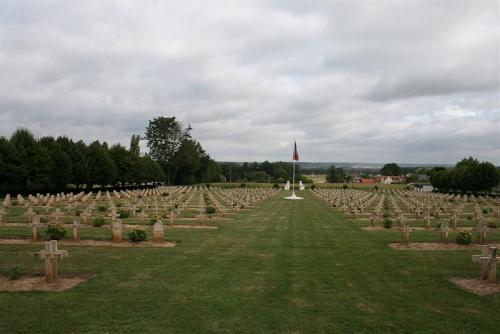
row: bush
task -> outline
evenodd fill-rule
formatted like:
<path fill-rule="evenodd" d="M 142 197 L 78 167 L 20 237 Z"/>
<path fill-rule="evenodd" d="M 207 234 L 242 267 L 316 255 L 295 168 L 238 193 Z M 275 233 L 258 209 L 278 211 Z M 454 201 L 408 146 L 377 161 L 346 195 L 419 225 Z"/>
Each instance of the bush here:
<path fill-rule="evenodd" d="M 378 191 L 379 189 L 380 188 L 376 185 L 372 188 L 374 191 Z"/>
<path fill-rule="evenodd" d="M 210 206 L 208 206 L 207 208 L 206 206 L 205 212 L 208 214 L 212 214 L 216 212 L 216 209 L 214 207 Z"/>
<path fill-rule="evenodd" d="M 279 189 L 280 188 L 278 184 L 276 183 L 275 182 L 272 188 L 275 189 Z"/>
<path fill-rule="evenodd" d="M 4 271 L 9 280 L 16 280 L 20 278 L 21 278 L 22 274 L 21 270 L 19 266 L 14 266 L 16 267 L 9 268 Z"/>
<path fill-rule="evenodd" d="M 64 237 L 64 236 L 66 232 L 66 228 L 64 224 L 60 222 L 51 222 L 47 224 L 45 231 L 48 239 L 51 240 L 59 240 Z"/>
<path fill-rule="evenodd" d="M 341 187 L 345 190 L 346 189 L 348 189 L 348 185 L 346 184 L 345 184 Z"/>
<path fill-rule="evenodd" d="M 122 207 L 122 203 L 120 202 L 119 202 L 114 205 L 117 207 Z"/>
<path fill-rule="evenodd" d="M 102 217 L 97 217 L 92 220 L 92 225 L 96 227 L 100 227 L 104 225 L 105 223 L 105 219 Z"/>
<path fill-rule="evenodd" d="M 48 219 L 46 217 L 42 216 L 40 218 L 40 223 L 42 224 L 46 224 L 48 223 Z"/>
<path fill-rule="evenodd" d="M 151 218 L 149 222 L 150 225 L 154 225 L 158 219 L 159 218 Z"/>
<path fill-rule="evenodd" d="M 383 218 L 389 218 L 390 216 L 390 214 L 388 213 L 384 213 L 383 216 Z"/>
<path fill-rule="evenodd" d="M 100 205 L 102 206 L 98 206 L 97 209 L 99 212 L 104 212 L 108 210 L 106 209 L 108 209 L 106 205 Z"/>
<path fill-rule="evenodd" d="M 487 208 L 483 208 L 482 211 L 483 214 L 488 214 L 489 213 L 489 209 Z"/>
<path fill-rule="evenodd" d="M 316 187 L 313 183 L 311 186 L 311 190 L 314 190 Z"/>
<path fill-rule="evenodd" d="M 126 210 L 120 210 L 119 213 L 119 218 L 129 218 L 130 216 L 130 211 Z"/>
<path fill-rule="evenodd" d="M 80 216 L 82 213 L 83 212 L 79 209 L 75 211 L 75 215 L 78 216 Z"/>
<path fill-rule="evenodd" d="M 209 183 L 207 183 L 206 186 L 206 188 L 211 188 L 211 184 Z"/>
<path fill-rule="evenodd" d="M 489 228 L 496 229 L 497 227 L 496 222 L 492 221 L 491 221 L 487 223 L 487 227 Z"/>
<path fill-rule="evenodd" d="M 167 197 L 165 196 L 169 196 L 169 193 L 168 192 L 164 192 L 163 194 L 162 192 L 162 196 Z"/>
<path fill-rule="evenodd" d="M 246 187 L 246 183 L 241 183 L 239 187 L 241 188 L 245 188 Z"/>
<path fill-rule="evenodd" d="M 393 224 L 392 220 L 388 218 L 385 218 L 383 224 L 384 228 L 388 229 L 392 228 Z"/>
<path fill-rule="evenodd" d="M 459 244 L 469 245 L 471 243 L 472 239 L 472 237 L 471 233 L 466 231 L 462 231 L 462 232 L 457 233 L 456 238 L 456 243 Z"/>
<path fill-rule="evenodd" d="M 147 238 L 146 233 L 144 230 L 140 229 L 133 229 L 132 231 L 128 232 L 128 237 L 130 241 L 134 242 L 138 242 L 145 241 Z"/>
<path fill-rule="evenodd" d="M 470 216 L 467 216 L 467 220 L 472 220 L 472 216 L 468 215 Z"/>

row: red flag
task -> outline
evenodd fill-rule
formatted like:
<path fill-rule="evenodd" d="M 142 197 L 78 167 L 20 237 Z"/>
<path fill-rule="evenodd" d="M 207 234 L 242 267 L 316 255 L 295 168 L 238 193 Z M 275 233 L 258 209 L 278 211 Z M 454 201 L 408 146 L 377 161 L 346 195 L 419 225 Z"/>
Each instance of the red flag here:
<path fill-rule="evenodd" d="M 296 142 L 294 140 L 294 150 L 292 159 L 296 161 L 300 160 L 299 159 L 299 155 L 298 155 Z"/>

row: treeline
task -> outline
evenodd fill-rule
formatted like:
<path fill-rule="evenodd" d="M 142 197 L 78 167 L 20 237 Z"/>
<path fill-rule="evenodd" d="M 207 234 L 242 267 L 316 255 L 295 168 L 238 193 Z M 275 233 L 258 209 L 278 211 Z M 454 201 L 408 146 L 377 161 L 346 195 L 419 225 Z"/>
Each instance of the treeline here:
<path fill-rule="evenodd" d="M 464 193 L 469 192 L 475 193 L 480 192 L 487 192 L 498 185 L 500 181 L 500 172 L 491 162 L 480 162 L 476 159 L 469 157 L 458 162 L 455 167 L 451 168 L 437 167 L 433 168 L 430 172 L 430 181 L 433 187 L 443 192 L 460 192 Z"/>
<path fill-rule="evenodd" d="M 10 138 L 0 137 L 0 192 L 51 192 L 68 190 L 68 187 L 88 190 L 93 189 L 94 185 L 109 186 L 139 185 L 147 183 L 164 181 L 165 177 L 160 165 L 148 155 L 140 156 L 139 147 L 140 136 L 136 135 L 132 137 L 130 149 L 118 144 L 109 147 L 106 142 L 95 141 L 88 145 L 81 140 L 75 142 L 66 136 L 36 138 L 29 130 L 21 128 L 15 131 Z"/>
<path fill-rule="evenodd" d="M 288 181 L 292 182 L 293 168 L 293 164 L 284 162 L 273 162 L 265 161 L 261 163 L 256 162 L 250 163 L 246 162 L 242 163 L 228 162 L 218 162 L 218 168 L 222 177 L 222 181 L 233 182 L 273 182 L 282 183 Z M 303 176 L 300 166 L 296 164 L 295 176 L 297 181 L 312 182 Z"/>

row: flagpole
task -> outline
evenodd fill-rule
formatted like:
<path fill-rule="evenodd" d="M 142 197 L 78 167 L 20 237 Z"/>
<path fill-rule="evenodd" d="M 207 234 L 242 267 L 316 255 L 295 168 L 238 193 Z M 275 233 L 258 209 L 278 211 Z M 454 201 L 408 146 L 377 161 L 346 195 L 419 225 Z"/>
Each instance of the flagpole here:
<path fill-rule="evenodd" d="M 294 159 L 293 161 L 293 172 L 292 187 L 292 193 L 293 195 L 291 196 L 295 196 L 294 189 L 295 173 L 295 165 L 296 161 Z"/>

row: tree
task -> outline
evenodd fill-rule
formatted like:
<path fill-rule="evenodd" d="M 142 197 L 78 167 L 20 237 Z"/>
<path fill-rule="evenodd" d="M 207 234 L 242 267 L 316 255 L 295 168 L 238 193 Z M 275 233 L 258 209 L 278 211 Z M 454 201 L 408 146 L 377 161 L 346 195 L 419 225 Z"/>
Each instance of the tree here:
<path fill-rule="evenodd" d="M 141 136 L 137 134 L 133 134 L 131 138 L 129 151 L 134 155 L 138 157 L 140 156 L 140 142 Z"/>
<path fill-rule="evenodd" d="M 388 163 L 383 166 L 381 170 L 381 174 L 385 176 L 397 176 L 401 175 L 401 168 L 395 163 Z"/>
<path fill-rule="evenodd" d="M 327 173 L 327 181 L 331 183 L 340 183 L 345 181 L 345 172 L 341 167 L 337 168 L 333 165 L 328 168 Z"/>
<path fill-rule="evenodd" d="M 158 161 L 163 168 L 167 177 L 168 185 L 172 182 L 173 174 L 172 176 L 173 170 L 172 160 L 176 154 L 184 140 L 190 138 L 190 126 L 185 127 L 182 123 L 176 121 L 175 117 L 158 117 L 149 121 L 149 124 L 146 129 L 145 137 L 152 158 Z"/>
<path fill-rule="evenodd" d="M 171 162 L 174 167 L 174 180 L 176 184 L 191 184 L 196 183 L 198 179 L 197 176 L 199 171 L 201 167 L 201 162 L 199 152 L 197 147 L 198 143 L 194 140 L 190 139 L 184 139 L 177 152 L 173 158 Z"/>
<path fill-rule="evenodd" d="M 117 172 L 116 171 L 116 167 L 108 152 L 107 147 L 104 142 L 101 146 L 98 140 L 89 145 L 87 153 L 88 153 L 87 160 L 88 158 L 89 176 L 89 180 L 87 186 L 91 190 L 94 184 L 98 184 L 101 186 L 105 186 L 109 184 L 114 184 Z"/>

